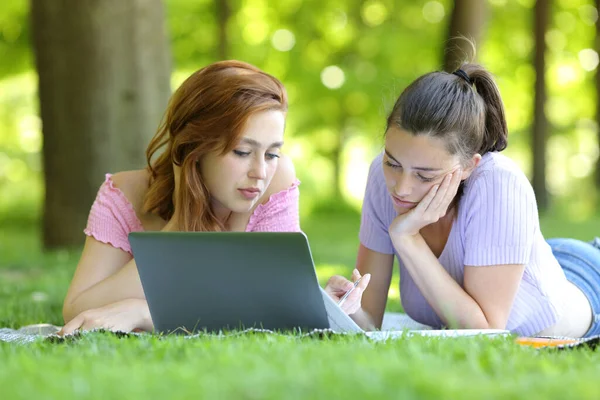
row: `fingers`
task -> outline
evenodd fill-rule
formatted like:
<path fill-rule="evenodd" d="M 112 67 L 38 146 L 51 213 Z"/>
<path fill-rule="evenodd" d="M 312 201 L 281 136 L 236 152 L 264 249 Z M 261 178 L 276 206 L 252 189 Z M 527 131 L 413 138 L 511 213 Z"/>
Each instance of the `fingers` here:
<path fill-rule="evenodd" d="M 339 275 L 335 275 L 330 278 L 326 284 L 325 291 L 332 295 L 336 297 L 340 297 L 341 296 L 353 287 L 353 283 L 344 277 Z"/>
<path fill-rule="evenodd" d="M 369 283 L 371 278 L 371 274 L 369 273 L 368 273 L 363 276 L 361 281 L 358 285 L 356 289 L 361 291 L 361 294 L 367 287 Z"/>
<path fill-rule="evenodd" d="M 427 211 L 431 211 L 436 212 L 440 209 L 443 204 L 447 199 L 447 194 L 453 177 L 453 173 L 449 173 L 451 174 L 446 175 L 443 180 L 438 189 L 436 195 L 432 200 L 429 207 L 428 207 Z"/>
<path fill-rule="evenodd" d="M 458 168 L 445 176 L 435 195 L 428 205 L 426 212 L 430 213 L 432 218 L 436 219 L 440 217 L 444 216 L 449 206 L 456 195 L 461 181 L 462 172 L 460 168 Z"/>
<path fill-rule="evenodd" d="M 462 176 L 462 170 L 463 169 L 459 168 L 454 171 L 448 179 L 448 186 L 445 193 L 444 197 L 441 202 L 437 210 L 440 214 L 442 216 L 446 214 L 448 208 L 454 199 L 460 185 Z"/>
<path fill-rule="evenodd" d="M 354 313 L 358 311 L 361 307 L 361 303 L 362 297 L 364 291 L 367 287 L 370 281 L 371 274 L 367 273 L 362 278 L 362 279 L 355 289 L 350 294 L 346 299 L 345 303 L 341 307 L 344 312 L 349 315 Z"/>
<path fill-rule="evenodd" d="M 431 203 L 435 197 L 439 189 L 440 185 L 439 184 L 433 186 L 426 195 L 419 203 L 415 209 L 416 210 L 422 212 L 420 213 L 425 213 L 428 209 Z"/>
<path fill-rule="evenodd" d="M 99 329 L 115 331 L 129 332 L 134 329 L 148 326 L 149 312 L 147 304 L 145 300 L 133 299 L 127 299 L 98 308 L 85 311 L 76 316 L 73 320 L 69 321 L 58 333 L 60 335 L 68 335 L 78 331 L 85 331 Z M 337 277 L 332 281 L 338 286 L 344 286 L 340 282 L 340 278 L 351 286 L 353 284 L 343 277 Z"/>
<path fill-rule="evenodd" d="M 107 330 L 113 330 L 111 326 L 107 325 L 103 320 L 91 319 L 86 319 L 79 329 L 81 331 L 88 331 L 101 328 Z"/>
<path fill-rule="evenodd" d="M 362 292 L 370 280 L 370 275 L 365 279 L 366 275 L 362 277 L 362 279 L 356 288 L 354 288 L 354 284 L 361 278 L 360 272 L 355 268 L 351 275 L 351 281 L 342 276 L 338 275 L 331 276 L 326 285 L 325 290 L 334 300 L 339 301 L 348 291 L 352 290 L 352 293 L 346 299 L 342 305 L 342 309 L 347 309 L 346 303 L 354 294 L 355 290 L 362 289 L 358 291 L 362 293 Z"/>
<path fill-rule="evenodd" d="M 85 318 L 83 314 L 79 314 L 65 325 L 57 334 L 61 336 L 71 334 L 80 328 L 83 323 Z"/>
<path fill-rule="evenodd" d="M 459 168 L 454 172 L 453 181 L 451 184 L 452 192 L 451 197 L 454 198 L 462 181 L 462 168 Z"/>

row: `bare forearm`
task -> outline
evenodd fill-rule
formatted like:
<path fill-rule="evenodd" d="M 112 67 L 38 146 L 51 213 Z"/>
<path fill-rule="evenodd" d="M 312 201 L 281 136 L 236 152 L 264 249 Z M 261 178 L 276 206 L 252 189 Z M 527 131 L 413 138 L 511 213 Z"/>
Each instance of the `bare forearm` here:
<path fill-rule="evenodd" d="M 82 312 L 88 310 L 100 307 L 126 299 L 145 299 L 141 283 L 134 260 L 133 259 L 116 273 L 101 281 L 77 295 L 67 303 L 63 309 L 63 314 L 65 321 L 69 321 Z"/>
<path fill-rule="evenodd" d="M 418 235 L 392 237 L 393 244 L 413 280 L 427 301 L 446 325 L 452 327 L 470 329 L 484 329 L 490 327 L 483 311 L 477 303 L 448 273 L 438 261 L 420 234 Z"/>
<path fill-rule="evenodd" d="M 365 331 L 371 331 L 377 329 L 372 320 L 371 316 L 363 309 L 359 309 L 358 311 L 350 315 L 350 316 L 359 327 Z"/>

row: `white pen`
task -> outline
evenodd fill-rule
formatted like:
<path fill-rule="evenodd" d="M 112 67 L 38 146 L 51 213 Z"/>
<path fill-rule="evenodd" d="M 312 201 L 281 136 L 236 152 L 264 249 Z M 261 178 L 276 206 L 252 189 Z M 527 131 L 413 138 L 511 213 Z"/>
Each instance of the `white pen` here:
<path fill-rule="evenodd" d="M 341 306 L 347 298 L 354 290 L 358 285 L 362 279 L 363 277 L 361 276 L 354 284 L 352 288 L 345 293 L 341 298 L 338 303 L 338 306 L 342 307 Z"/>

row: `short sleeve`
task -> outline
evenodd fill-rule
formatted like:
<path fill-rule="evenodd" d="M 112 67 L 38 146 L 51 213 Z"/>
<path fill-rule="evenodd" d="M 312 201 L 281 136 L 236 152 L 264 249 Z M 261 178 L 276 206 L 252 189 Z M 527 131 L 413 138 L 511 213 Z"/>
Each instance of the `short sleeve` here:
<path fill-rule="evenodd" d="M 300 181 L 296 180 L 289 188 L 272 195 L 266 203 L 258 205 L 251 217 L 246 228 L 247 232 L 300 232 L 299 213 L 299 187 Z"/>
<path fill-rule="evenodd" d="M 394 254 L 394 249 L 388 231 L 389 226 L 393 218 L 394 212 L 389 203 L 389 196 L 383 175 L 382 164 L 382 155 L 379 155 L 371 164 L 368 176 L 362 209 L 359 238 L 362 245 L 374 251 L 385 254 Z"/>
<path fill-rule="evenodd" d="M 128 238 L 128 234 L 135 231 L 143 231 L 143 228 L 131 204 L 119 188 L 115 188 L 110 174 L 107 174 L 104 182 L 100 187 L 89 214 L 87 224 L 84 233 L 103 243 L 109 244 L 116 248 L 132 253 Z"/>
<path fill-rule="evenodd" d="M 509 169 L 498 168 L 482 172 L 466 189 L 464 194 L 468 200 L 462 206 L 466 208 L 465 221 L 465 253 L 464 264 L 471 266 L 487 266 L 507 264 L 528 264 L 529 262 L 536 232 L 539 228 L 538 212 L 534 193 L 530 183 L 522 172 Z"/>

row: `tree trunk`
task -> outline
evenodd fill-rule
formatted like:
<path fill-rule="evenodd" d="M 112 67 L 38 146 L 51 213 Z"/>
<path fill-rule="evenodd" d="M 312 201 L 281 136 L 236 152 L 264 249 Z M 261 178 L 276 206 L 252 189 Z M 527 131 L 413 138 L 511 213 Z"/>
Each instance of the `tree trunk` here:
<path fill-rule="evenodd" d="M 444 51 L 444 70 L 450 72 L 459 68 L 462 63 L 469 61 L 473 50 L 468 42 L 460 38 L 463 37 L 473 40 L 477 46 L 481 38 L 486 18 L 486 1 L 478 0 L 455 0 L 448 31 L 448 37 Z"/>
<path fill-rule="evenodd" d="M 545 112 L 546 95 L 545 76 L 545 52 L 546 48 L 545 39 L 545 34 L 548 26 L 549 10 L 549 4 L 548 0 L 537 0 L 535 6 L 534 28 L 535 42 L 534 69 L 536 73 L 535 88 L 533 133 L 532 153 L 533 157 L 533 187 L 536 197 L 539 210 L 545 210 L 548 206 L 548 196 L 546 184 L 546 150 L 548 121 Z"/>
<path fill-rule="evenodd" d="M 217 21 L 218 35 L 218 56 L 220 60 L 228 60 L 228 45 L 227 24 L 231 13 L 229 5 L 227 0 L 216 0 L 215 4 L 216 8 Z"/>
<path fill-rule="evenodd" d="M 160 0 L 31 0 L 32 29 L 39 83 L 40 112 L 43 126 L 43 142 L 44 174 L 46 190 L 43 223 L 43 241 L 46 249 L 83 244 L 83 231 L 91 205 L 105 173 L 145 167 L 145 147 L 155 132 L 165 110 L 170 91 L 170 56 L 163 18 L 163 8 Z"/>

